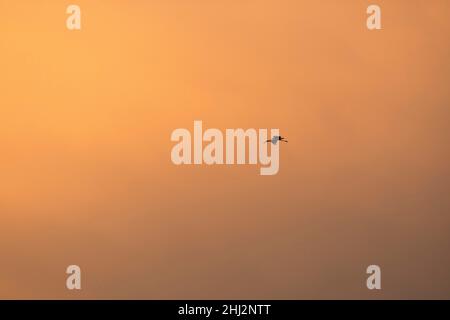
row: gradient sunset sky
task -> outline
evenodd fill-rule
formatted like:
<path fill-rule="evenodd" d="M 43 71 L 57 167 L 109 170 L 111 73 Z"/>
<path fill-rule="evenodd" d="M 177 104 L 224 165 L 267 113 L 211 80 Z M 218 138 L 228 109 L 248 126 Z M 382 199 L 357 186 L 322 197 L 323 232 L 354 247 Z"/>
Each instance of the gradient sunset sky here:
<path fill-rule="evenodd" d="M 81 299 L 332 299 L 450 298 L 450 89 L 450 4 L 449 0 L 374 0 L 161 0 L 137 1 L 102 0 L 88 1 L 0 0 L 0 298 Z M 205 128 L 278 128 L 290 141 L 280 149 L 280 172 L 273 176 L 259 176 L 259 166 L 175 166 L 170 160 L 172 130 L 193 127 L 193 120 L 202 120 Z M 65 289 L 67 265 L 78 264 L 82 270 L 82 291 L 76 292 Z M 73 2 L 82 8 L 82 31 L 66 30 L 66 7 Z M 375 3 L 382 8 L 382 31 L 369 31 L 366 27 L 366 6 Z M 373 263 L 382 269 L 382 291 L 369 291 L 366 287 L 366 268 Z"/>

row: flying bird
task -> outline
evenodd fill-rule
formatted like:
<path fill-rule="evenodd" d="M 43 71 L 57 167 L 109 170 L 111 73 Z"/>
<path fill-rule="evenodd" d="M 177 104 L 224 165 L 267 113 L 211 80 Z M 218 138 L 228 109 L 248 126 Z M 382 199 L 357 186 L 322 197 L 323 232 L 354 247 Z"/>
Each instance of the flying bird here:
<path fill-rule="evenodd" d="M 271 140 L 267 140 L 266 143 L 271 142 L 273 144 L 277 144 L 278 141 L 286 142 L 286 143 L 288 142 L 285 137 L 279 136 L 274 136 Z"/>

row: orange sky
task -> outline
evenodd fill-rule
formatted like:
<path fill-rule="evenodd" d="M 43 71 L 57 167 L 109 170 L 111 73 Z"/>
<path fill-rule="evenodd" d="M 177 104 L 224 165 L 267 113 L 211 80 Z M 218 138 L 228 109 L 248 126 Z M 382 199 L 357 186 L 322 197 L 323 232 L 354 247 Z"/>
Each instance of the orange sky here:
<path fill-rule="evenodd" d="M 449 156 L 450 4 L 447 0 L 375 1 L 382 7 L 382 31 L 367 31 L 365 10 L 372 0 L 250 0 L 84 1 L 2 0 L 0 10 L 0 298 L 131 298 L 144 299 L 251 298 L 255 299 L 374 298 L 450 298 L 450 239 Z M 174 166 L 170 159 L 170 133 L 177 128 L 191 128 L 194 120 L 202 120 L 205 128 L 277 128 L 290 139 L 280 152 L 280 172 L 274 176 L 259 176 L 259 166 Z M 83 271 L 81 293 L 65 289 L 66 266 L 77 263 Z M 382 291 L 367 291 L 365 269 L 372 263 L 382 267 Z M 82 31 L 66 30 L 66 6 L 74 2 L 82 9 Z"/>

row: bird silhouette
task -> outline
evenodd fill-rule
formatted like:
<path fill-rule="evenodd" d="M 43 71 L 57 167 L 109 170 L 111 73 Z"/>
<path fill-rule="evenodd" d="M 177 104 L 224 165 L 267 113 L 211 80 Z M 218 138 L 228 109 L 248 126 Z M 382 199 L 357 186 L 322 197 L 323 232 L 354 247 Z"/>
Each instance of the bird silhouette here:
<path fill-rule="evenodd" d="M 273 144 L 277 144 L 278 141 L 286 142 L 286 143 L 288 142 L 285 137 L 279 136 L 274 136 L 271 140 L 267 140 L 266 143 L 271 142 Z"/>

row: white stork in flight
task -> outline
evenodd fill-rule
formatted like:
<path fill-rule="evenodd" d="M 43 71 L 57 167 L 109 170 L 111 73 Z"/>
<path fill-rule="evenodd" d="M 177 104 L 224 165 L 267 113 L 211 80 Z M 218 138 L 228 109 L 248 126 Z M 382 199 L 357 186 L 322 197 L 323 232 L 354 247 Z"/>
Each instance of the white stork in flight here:
<path fill-rule="evenodd" d="M 278 141 L 286 142 L 286 143 L 288 142 L 285 137 L 279 136 L 274 136 L 271 140 L 267 140 L 266 143 L 271 142 L 273 144 L 277 144 Z"/>

